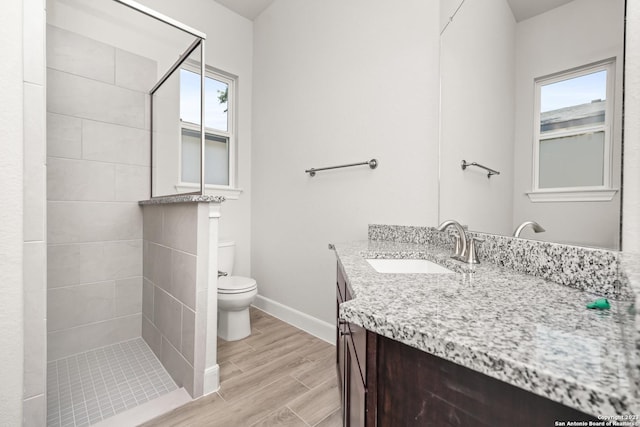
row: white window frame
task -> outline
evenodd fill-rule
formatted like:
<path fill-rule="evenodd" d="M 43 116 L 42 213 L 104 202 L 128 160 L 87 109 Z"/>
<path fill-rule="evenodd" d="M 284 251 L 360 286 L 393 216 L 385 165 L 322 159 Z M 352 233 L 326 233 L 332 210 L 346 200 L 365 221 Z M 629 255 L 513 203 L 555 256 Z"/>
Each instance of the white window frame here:
<path fill-rule="evenodd" d="M 236 104 L 236 98 L 237 94 L 236 87 L 237 77 L 224 72 L 205 64 L 205 76 L 224 83 L 228 85 L 227 108 L 227 131 L 220 130 L 214 128 L 204 127 L 205 133 L 227 138 L 229 146 L 228 185 L 206 184 L 203 190 L 203 194 L 220 196 L 224 196 L 227 199 L 238 199 L 243 190 L 237 187 L 237 171 Z M 181 193 L 195 191 L 200 188 L 200 183 L 195 183 L 182 181 L 182 133 L 183 129 L 191 130 L 200 133 L 201 129 L 200 125 L 180 120 L 179 132 L 180 144 L 178 163 L 178 178 L 179 182 L 175 185 L 177 191 Z M 200 75 L 200 63 L 195 61 L 186 61 L 178 68 L 193 72 Z"/>
<path fill-rule="evenodd" d="M 532 191 L 527 194 L 532 202 L 566 202 L 589 201 L 611 201 L 618 189 L 612 188 L 613 158 L 613 134 L 612 129 L 614 117 L 615 91 L 615 57 L 606 60 L 536 79 L 534 83 L 535 90 L 534 109 Z M 599 132 L 604 130 L 603 177 L 603 185 L 595 186 L 540 188 L 539 183 L 539 169 L 540 141 L 550 139 L 575 135 L 587 132 Z M 596 125 L 591 124 L 573 128 L 569 130 L 563 129 L 547 132 L 541 136 L 541 88 L 546 85 L 594 73 L 600 71 L 607 71 L 605 119 L 604 123 Z"/>

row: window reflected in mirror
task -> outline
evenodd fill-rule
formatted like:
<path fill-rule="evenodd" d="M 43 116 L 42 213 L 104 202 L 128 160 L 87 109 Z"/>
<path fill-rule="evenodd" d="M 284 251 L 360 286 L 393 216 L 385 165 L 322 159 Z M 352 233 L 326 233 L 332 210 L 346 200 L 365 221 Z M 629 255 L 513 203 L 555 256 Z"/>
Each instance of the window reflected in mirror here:
<path fill-rule="evenodd" d="M 613 61 L 589 66 L 536 81 L 536 129 L 534 165 L 534 186 L 536 190 L 563 189 L 577 191 L 588 189 L 597 189 L 610 188 L 611 158 L 612 143 L 609 123 L 611 114 L 613 79 Z"/>

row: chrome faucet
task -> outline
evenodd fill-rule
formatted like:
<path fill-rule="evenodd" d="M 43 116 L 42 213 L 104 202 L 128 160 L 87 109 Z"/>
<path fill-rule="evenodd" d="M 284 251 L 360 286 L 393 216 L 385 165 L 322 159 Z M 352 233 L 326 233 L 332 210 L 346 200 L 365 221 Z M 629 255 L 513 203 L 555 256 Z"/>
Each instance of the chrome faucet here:
<path fill-rule="evenodd" d="M 479 262 L 475 245 L 475 241 L 483 241 L 478 239 L 468 237 L 465 232 L 463 227 L 455 220 L 446 220 L 437 227 L 437 230 L 442 232 L 450 226 L 455 227 L 458 233 L 456 237 L 454 254 L 452 258 L 472 264 L 478 264 Z"/>
<path fill-rule="evenodd" d="M 454 227 L 458 233 L 456 240 L 455 249 L 455 254 L 451 257 L 457 259 L 461 259 L 463 255 L 467 250 L 467 237 L 465 233 L 464 229 L 457 221 L 453 220 L 448 220 L 441 223 L 436 229 L 441 232 L 446 230 L 450 226 Z"/>
<path fill-rule="evenodd" d="M 543 232 L 546 231 L 545 229 L 536 222 L 534 221 L 525 221 L 517 227 L 513 234 L 514 237 L 519 237 L 521 233 L 527 226 L 531 226 L 531 227 L 535 233 Z"/>

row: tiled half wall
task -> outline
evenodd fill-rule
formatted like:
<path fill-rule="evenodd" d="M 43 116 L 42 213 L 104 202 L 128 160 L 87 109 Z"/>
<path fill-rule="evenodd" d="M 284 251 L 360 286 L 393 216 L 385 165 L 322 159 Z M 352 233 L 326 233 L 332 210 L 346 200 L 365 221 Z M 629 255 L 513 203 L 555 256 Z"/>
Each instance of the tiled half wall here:
<path fill-rule="evenodd" d="M 144 205 L 144 270 L 142 336 L 178 385 L 184 387 L 194 398 L 203 395 L 206 350 L 207 310 L 209 262 L 209 203 L 173 203 L 173 204 Z"/>

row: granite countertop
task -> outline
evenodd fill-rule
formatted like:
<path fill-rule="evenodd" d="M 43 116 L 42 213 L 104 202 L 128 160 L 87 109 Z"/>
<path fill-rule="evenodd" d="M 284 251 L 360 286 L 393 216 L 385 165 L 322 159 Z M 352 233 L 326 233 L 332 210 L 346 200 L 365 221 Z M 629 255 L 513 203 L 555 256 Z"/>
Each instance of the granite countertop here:
<path fill-rule="evenodd" d="M 486 263 L 473 266 L 450 259 L 448 250 L 420 244 L 379 241 L 361 241 L 334 245 L 339 262 L 343 268 L 353 299 L 340 305 L 339 317 L 369 330 L 595 416 L 632 414 L 638 403 L 632 399 L 634 386 L 628 362 L 628 338 L 634 327 L 629 315 L 632 301 L 611 301 L 612 308 L 606 311 L 588 310 L 586 304 L 599 296 Z M 458 274 L 378 274 L 364 258 L 407 258 L 428 259 L 454 270 Z"/>
<path fill-rule="evenodd" d="M 174 195 L 170 196 L 163 196 L 157 197 L 147 200 L 139 201 L 139 205 L 154 205 L 163 204 L 186 203 L 221 203 L 225 201 L 225 197 L 221 196 L 203 195 Z"/>

